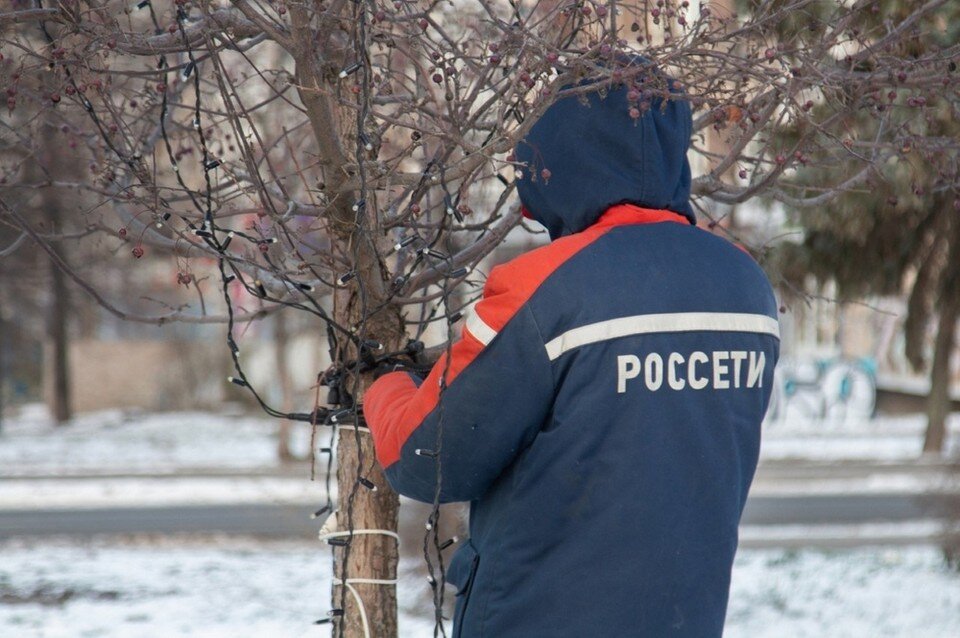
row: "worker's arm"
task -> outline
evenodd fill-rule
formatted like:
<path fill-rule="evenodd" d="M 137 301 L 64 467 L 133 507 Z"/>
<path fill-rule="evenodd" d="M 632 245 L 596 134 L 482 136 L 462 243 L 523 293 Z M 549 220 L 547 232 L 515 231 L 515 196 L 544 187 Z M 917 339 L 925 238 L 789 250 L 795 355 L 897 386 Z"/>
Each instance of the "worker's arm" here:
<path fill-rule="evenodd" d="M 393 372 L 378 379 L 364 395 L 364 415 L 374 435 L 377 456 L 394 488 L 402 494 L 426 502 L 433 502 L 439 475 L 441 502 L 473 500 L 483 495 L 499 475 L 536 436 L 551 408 L 554 390 L 551 366 L 539 330 L 526 302 L 528 295 L 517 287 L 508 270 L 494 269 L 484 289 L 484 297 L 476 306 L 460 340 L 437 362 L 425 380 L 405 372 Z"/>

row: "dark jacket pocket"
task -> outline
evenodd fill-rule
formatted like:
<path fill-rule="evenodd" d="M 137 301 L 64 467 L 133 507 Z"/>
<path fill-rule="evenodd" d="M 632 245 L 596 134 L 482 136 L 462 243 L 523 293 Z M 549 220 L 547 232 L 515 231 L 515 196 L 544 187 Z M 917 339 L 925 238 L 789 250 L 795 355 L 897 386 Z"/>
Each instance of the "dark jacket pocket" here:
<path fill-rule="evenodd" d="M 472 543 L 468 540 L 457 551 L 453 557 L 446 573 L 446 581 L 455 587 L 457 591 L 454 621 L 453 638 L 460 638 L 464 635 L 463 623 L 479 563 L 480 557 Z"/>

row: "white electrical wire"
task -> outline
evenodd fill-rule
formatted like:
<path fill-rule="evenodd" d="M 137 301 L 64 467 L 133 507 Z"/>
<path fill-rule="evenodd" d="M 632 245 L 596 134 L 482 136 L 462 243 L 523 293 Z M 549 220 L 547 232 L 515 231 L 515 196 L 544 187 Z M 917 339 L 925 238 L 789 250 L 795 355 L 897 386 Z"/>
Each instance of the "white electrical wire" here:
<path fill-rule="evenodd" d="M 335 586 L 340 585 L 345 586 L 353 596 L 358 606 L 360 613 L 364 631 L 365 638 L 371 638 L 368 618 L 360 595 L 352 585 L 355 584 L 378 584 L 395 586 L 397 583 L 397 579 L 388 580 L 353 578 L 342 581 L 336 578 L 332 580 Z"/>
<path fill-rule="evenodd" d="M 396 586 L 399 579 L 348 578 L 344 580 L 335 577 L 332 582 L 336 586 L 345 586 L 355 600 L 360 612 L 365 638 L 371 638 L 369 623 L 362 599 L 353 584 L 363 584 Z M 334 538 L 351 537 L 355 535 L 382 535 L 392 537 L 399 543 L 399 535 L 395 532 L 389 530 L 373 529 L 358 529 L 351 531 L 337 531 L 336 513 L 334 511 L 321 528 L 318 537 L 322 541 L 328 541 Z"/>

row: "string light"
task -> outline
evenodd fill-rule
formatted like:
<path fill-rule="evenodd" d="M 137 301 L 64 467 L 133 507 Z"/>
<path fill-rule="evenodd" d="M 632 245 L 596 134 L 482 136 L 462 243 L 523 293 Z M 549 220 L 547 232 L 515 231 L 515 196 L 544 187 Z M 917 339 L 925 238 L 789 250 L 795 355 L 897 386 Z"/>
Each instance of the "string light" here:
<path fill-rule="evenodd" d="M 439 549 L 442 551 L 457 543 L 460 539 L 456 536 L 455 536 L 440 544 Z"/>
<path fill-rule="evenodd" d="M 364 147 L 368 151 L 372 151 L 374 147 L 367 136 L 362 131 L 359 135 L 359 140 Z"/>
<path fill-rule="evenodd" d="M 230 382 L 240 387 L 248 389 L 267 413 L 272 416 L 279 416 L 297 421 L 302 421 L 317 425 L 337 424 L 337 428 L 332 428 L 333 437 L 339 429 L 351 429 L 337 422 L 347 420 L 347 415 L 351 416 L 356 424 L 351 428 L 359 432 L 369 431 L 359 425 L 362 407 L 350 394 L 347 387 L 347 378 L 352 379 L 355 388 L 359 387 L 358 373 L 369 371 L 370 365 L 384 362 L 395 364 L 390 355 L 385 353 L 374 355 L 365 344 L 365 320 L 384 306 L 379 306 L 372 309 L 367 307 L 367 296 L 362 278 L 357 281 L 356 289 L 359 306 L 359 314 L 362 318 L 353 330 L 348 326 L 342 326 L 326 315 L 310 295 L 293 294 L 294 290 L 311 293 L 315 291 L 312 284 L 292 281 L 285 273 L 285 261 L 279 262 L 282 267 L 278 268 L 269 260 L 268 256 L 263 256 L 268 266 L 263 266 L 263 262 L 256 263 L 245 256 L 245 251 L 241 251 L 235 256 L 223 254 L 235 236 L 263 247 L 275 242 L 276 238 L 265 242 L 241 233 L 227 232 L 224 238 L 224 227 L 216 227 L 213 223 L 213 209 L 209 176 L 203 175 L 208 180 L 206 192 L 206 211 L 203 210 L 203 203 L 199 201 L 202 197 L 199 189 L 192 189 L 184 183 L 181 173 L 187 173 L 191 171 L 181 171 L 173 153 L 168 146 L 168 153 L 172 172 L 176 174 L 182 193 L 189 197 L 205 216 L 203 228 L 189 230 L 197 237 L 205 241 L 197 241 L 196 246 L 206 247 L 219 253 L 218 262 L 224 298 L 228 313 L 227 342 L 232 354 L 237 357 L 239 353 L 239 348 L 234 340 L 234 329 L 233 304 L 228 286 L 239 279 L 246 291 L 251 292 L 255 291 L 262 300 L 268 297 L 267 291 L 260 279 L 254 279 L 253 275 L 235 274 L 227 271 L 227 265 L 231 268 L 241 268 L 243 273 L 257 272 L 270 269 L 271 290 L 282 290 L 286 285 L 291 299 L 269 299 L 270 304 L 278 304 L 282 306 L 306 310 L 321 318 L 328 333 L 332 354 L 331 359 L 335 361 L 341 375 L 329 388 L 328 403 L 336 408 L 332 410 L 316 407 L 309 413 L 295 413 L 287 414 L 272 408 L 265 403 L 253 388 L 245 380 L 239 361 L 235 358 L 234 365 L 237 376 L 227 377 Z M 359 90 L 356 105 L 357 121 L 356 129 L 351 125 L 350 130 L 358 131 L 356 149 L 357 153 L 356 160 L 357 181 L 352 185 L 353 195 L 344 192 L 341 197 L 360 197 L 352 207 L 353 213 L 358 213 L 356 222 L 358 233 L 371 232 L 371 236 L 361 236 L 364 241 L 371 238 L 374 229 L 364 228 L 365 216 L 359 214 L 366 207 L 365 198 L 376 197 L 369 192 L 364 170 L 368 170 L 372 164 L 368 156 L 360 157 L 361 149 L 368 153 L 374 150 L 375 145 L 364 131 L 371 131 L 374 140 L 378 139 L 373 132 L 378 130 L 377 123 L 372 117 L 368 118 L 368 109 L 371 103 L 370 96 L 372 69 L 371 52 L 368 48 L 368 43 L 378 41 L 379 32 L 372 39 L 366 36 L 365 27 L 368 11 L 363 4 L 355 2 L 353 9 L 355 21 L 350 25 L 354 28 L 353 58 L 359 60 L 338 72 L 339 78 L 344 79 L 355 74 L 359 74 L 355 85 Z M 419 217 L 419 206 L 413 216 L 419 221 L 405 228 L 400 225 L 386 226 L 398 230 L 400 235 L 408 232 L 422 232 L 426 239 L 420 237 L 416 234 L 405 236 L 393 245 L 394 251 L 398 251 L 419 241 L 441 246 L 447 245 L 439 242 L 450 227 L 448 218 L 443 215 L 433 214 L 441 207 L 433 206 L 434 201 L 428 192 L 430 184 L 442 184 L 442 188 L 446 191 L 447 183 L 443 173 L 443 161 L 431 160 L 423 174 L 422 183 L 405 196 L 418 202 L 424 201 L 429 203 L 427 215 Z M 221 160 L 209 158 L 200 115 L 201 92 L 199 83 L 203 68 L 197 65 L 190 40 L 183 31 L 183 25 L 188 15 L 179 2 L 176 11 L 177 22 L 181 24 L 181 33 L 183 41 L 181 51 L 186 50 L 190 59 L 179 73 L 184 82 L 192 77 L 196 83 L 195 99 L 196 115 L 191 122 L 199 137 L 203 155 L 201 162 L 205 174 L 221 166 Z M 393 279 L 388 290 L 391 296 L 383 304 L 390 303 L 420 267 L 425 264 L 449 280 L 459 279 L 470 274 L 470 269 L 465 267 L 457 268 L 448 272 L 438 266 L 434 266 L 423 257 L 427 257 L 445 262 L 450 261 L 447 265 L 452 266 L 453 261 L 452 257 L 431 248 L 415 251 L 415 260 L 412 265 L 405 261 L 407 255 L 401 255 L 398 259 L 405 271 Z M 83 94 L 78 94 L 81 103 L 89 115 L 90 119 L 100 131 L 103 138 L 103 144 L 115 153 L 120 162 L 131 167 L 137 166 L 136 175 L 148 175 L 145 164 L 140 164 L 144 158 L 139 149 L 132 152 L 126 149 L 137 149 L 136 145 L 122 146 L 122 153 L 110 140 L 110 136 L 105 134 L 92 103 Z M 437 432 L 437 440 L 434 449 L 423 449 L 419 448 L 415 451 L 418 456 L 434 459 L 436 471 L 436 495 L 434 501 L 434 508 L 431 520 L 439 520 L 436 516 L 438 511 L 441 480 L 441 459 L 443 424 L 443 415 L 441 411 Z M 418 329 L 422 330 L 430 320 L 445 319 L 448 326 L 462 320 L 462 310 L 451 311 L 448 301 L 449 290 L 447 286 L 457 282 L 443 281 L 442 302 L 437 304 L 424 321 L 419 322 Z M 335 584 L 341 585 L 355 597 L 361 610 L 365 633 L 369 636 L 369 629 L 363 603 L 352 584 L 363 582 L 371 582 L 386 585 L 395 585 L 395 581 L 384 580 L 368 581 L 361 579 L 346 579 L 342 581 L 336 579 Z M 442 211 L 462 224 L 465 208 L 461 209 L 451 197 L 449 193 L 445 192 Z M 168 94 L 177 95 L 173 87 L 169 91 L 165 87 L 163 91 L 158 90 L 160 100 L 163 105 L 159 122 L 164 142 L 169 143 L 165 126 L 168 113 L 166 109 Z M 165 58 L 161 57 L 158 64 L 165 85 L 170 73 L 176 78 L 176 69 L 168 66 Z M 339 618 L 345 615 L 344 609 L 345 605 L 329 611 L 328 617 L 317 621 L 318 624 L 332 622 L 332 618 Z M 425 549 L 425 557 L 431 570 L 428 580 L 433 586 L 443 582 L 442 574 L 443 568 L 442 561 L 440 565 L 441 578 L 435 578 L 432 571 L 433 568 Z M 520 124 L 524 121 L 523 115 L 517 107 L 512 107 L 507 110 L 506 115 L 513 118 Z M 352 271 L 336 279 L 337 285 L 342 286 L 356 278 L 356 273 Z M 507 189 L 513 188 L 512 182 L 498 172 L 493 172 L 493 176 Z M 345 344 L 359 345 L 359 360 L 348 360 L 350 348 Z M 345 257 L 344 262 L 348 265 L 339 267 L 336 270 L 362 263 L 357 257 L 356 246 L 363 241 L 352 243 L 355 252 L 353 264 Z M 154 12 L 150 0 L 142 0 L 134 5 L 138 11 L 150 7 L 151 14 Z M 479 149 L 488 148 L 488 143 L 498 131 L 496 127 L 491 127 L 486 141 L 479 145 Z M 387 533 L 376 530 L 353 530 L 351 521 L 349 534 L 362 533 Z M 555 67 L 566 64 L 566 57 L 554 55 Z M 455 542 L 456 538 L 437 543 L 440 549 L 445 549 Z M 441 598 L 435 598 L 439 623 L 440 605 L 438 601 L 442 601 L 442 588 L 435 590 Z M 333 451 L 331 447 L 318 448 L 321 454 L 328 454 L 332 463 Z M 251 183 L 257 183 L 261 176 L 254 170 L 254 175 L 250 176 Z M 297 246 L 292 240 L 287 246 L 291 252 L 297 252 Z M 287 208 L 287 214 L 291 216 L 295 209 L 292 200 Z M 446 386 L 446 374 L 440 379 L 441 393 Z M 455 144 L 443 139 L 438 145 L 442 147 L 449 144 L 455 148 Z M 420 132 L 416 131 L 414 137 L 414 146 L 419 143 Z M 425 132 L 430 130 L 429 121 L 420 126 Z M 170 213 L 166 212 L 161 218 L 164 223 L 170 219 Z M 427 530 L 437 532 L 432 523 L 428 521 Z M 404 366 L 410 369 L 416 369 L 410 362 L 405 362 Z M 524 175 L 519 169 L 514 173 L 518 179 Z M 69 70 L 64 66 L 64 76 L 70 78 Z M 216 109 L 204 109 L 204 113 L 216 113 Z M 424 303 L 422 312 L 426 313 L 430 308 Z M 315 275 L 315 279 L 326 283 L 320 275 Z M 389 86 L 388 77 L 384 79 L 383 86 Z M 153 17 L 155 30 L 161 31 Z M 437 171 L 431 173 L 431 167 L 438 167 Z M 370 480 L 363 477 L 357 481 L 362 485 L 362 480 Z M 151 158 L 151 151 L 147 149 L 147 157 Z M 433 317 L 442 309 L 443 313 L 437 317 Z M 238 49 L 235 43 L 226 44 Z M 227 41 L 220 36 L 214 36 L 220 38 L 222 43 Z M 188 140 L 193 134 L 188 131 Z M 562 51 L 564 47 L 558 47 L 557 50 Z M 468 183 L 468 178 L 464 178 L 464 183 Z M 449 360 L 449 340 L 447 351 Z M 278 217 L 271 215 L 270 220 Z M 249 285 L 252 278 L 253 288 Z M 208 86 L 214 84 L 208 80 Z M 183 108 L 179 105 L 173 105 L 177 108 Z M 344 561 L 344 570 L 346 570 L 346 561 Z M 571 37 L 576 36 L 576 29 Z M 473 146 L 468 152 L 473 153 Z M 45 30 L 48 39 L 52 40 Z M 214 60 L 215 52 L 211 51 Z M 224 91 L 225 99 L 228 92 Z M 378 200 L 370 199 L 371 203 Z M 183 221 L 184 216 L 178 215 Z M 175 87 L 175 82 L 169 85 Z M 442 157 L 439 152 L 436 157 Z M 219 120 L 220 115 L 214 116 Z M 152 105 L 155 98 L 151 98 Z M 218 201 L 216 207 L 221 206 Z M 222 242 L 217 239 L 223 237 Z M 349 541 L 345 547 L 349 548 Z M 159 189 L 154 185 L 155 191 Z M 262 189 L 263 180 L 260 184 Z M 155 162 L 155 166 L 160 162 Z"/>
<path fill-rule="evenodd" d="M 419 239 L 419 237 L 415 235 L 411 235 L 406 237 L 405 237 L 395 244 L 394 245 L 394 251 L 398 251 L 407 246 L 413 243 Z"/>
<path fill-rule="evenodd" d="M 191 48 L 181 26 L 181 33 L 190 58 L 190 64 L 183 74 L 185 78 L 192 74 L 195 82 L 196 110 L 193 125 L 200 138 L 206 179 L 206 207 L 205 212 L 194 194 L 183 181 L 166 131 L 167 91 L 162 92 L 160 125 L 161 133 L 173 171 L 180 185 L 194 204 L 204 215 L 203 228 L 197 229 L 185 219 L 188 229 L 219 253 L 218 265 L 222 282 L 222 290 L 228 313 L 227 338 L 237 375 L 227 376 L 229 382 L 250 392 L 267 414 L 315 424 L 323 424 L 333 420 L 340 420 L 341 416 L 350 413 L 349 409 L 335 415 L 336 419 L 330 419 L 331 412 L 319 407 L 309 414 L 299 413 L 285 414 L 270 407 L 244 378 L 239 361 L 239 349 L 233 337 L 234 320 L 233 309 L 227 286 L 238 278 L 236 274 L 227 272 L 224 251 L 236 235 L 251 242 L 256 240 L 242 233 L 229 231 L 222 244 L 218 245 L 216 234 L 218 230 L 213 223 L 212 193 L 211 184 L 208 176 L 210 171 L 220 165 L 220 160 L 208 160 L 206 141 L 200 121 L 200 96 L 199 75 Z M 278 299 L 278 303 L 309 310 L 323 319 L 327 325 L 328 338 L 332 348 L 336 349 L 337 331 L 357 343 L 362 341 L 331 319 L 323 309 L 314 302 L 312 308 Z M 363 602 L 352 584 L 369 583 L 396 586 L 396 580 L 347 579 L 339 583 L 354 596 L 361 611 L 365 636 L 370 637 L 369 624 Z M 139 162 L 142 157 L 138 150 L 130 159 L 125 158 L 113 144 L 105 133 L 91 104 L 84 99 L 84 105 L 101 134 L 107 146 L 123 161 L 132 166 L 133 162 Z M 327 618 L 316 622 L 320 624 L 344 616 L 343 605 L 329 612 Z M 332 458 L 331 448 L 323 448 L 320 453 L 328 453 L 327 491 L 329 499 Z M 262 299 L 267 297 L 266 289 L 258 278 L 253 284 Z M 357 530 L 362 533 L 391 533 L 386 531 L 368 530 Z M 358 432 L 370 432 L 365 428 L 356 425 L 352 428 Z M 276 277 L 287 282 L 291 280 L 279 273 L 275 273 Z M 300 284 L 301 290 L 311 290 L 310 284 Z M 171 216 L 168 211 L 161 218 L 165 223 Z M 349 539 L 346 539 L 345 553 L 350 551 Z M 352 397 L 345 393 L 344 399 L 352 404 Z M 43 28 L 48 41 L 52 41 L 52 36 Z M 358 405 L 352 409 L 359 420 Z M 184 16 L 182 10 L 178 10 L 178 18 L 182 20 Z M 317 512 L 333 509 L 329 504 Z M 158 31 L 155 16 L 151 10 L 151 16 Z M 274 243 L 278 240 L 272 237 L 266 244 Z M 163 59 L 160 68 L 168 68 Z M 148 1 L 141 4 L 141 8 L 150 5 Z M 355 364 L 352 369 L 359 369 L 359 365 Z M 68 68 L 65 73 L 70 77 Z"/>
<path fill-rule="evenodd" d="M 331 413 L 329 416 L 330 422 L 334 424 L 340 424 L 340 419 L 347 417 L 352 417 L 356 414 L 353 408 L 347 408 Z"/>
<path fill-rule="evenodd" d="M 343 79 L 356 72 L 362 67 L 361 63 L 357 62 L 345 68 L 339 72 L 339 78 Z"/>
<path fill-rule="evenodd" d="M 362 348 L 367 350 L 380 351 L 384 349 L 384 346 L 381 342 L 374 340 L 367 339 L 362 342 Z"/>
<path fill-rule="evenodd" d="M 445 261 L 448 257 L 447 255 L 441 252 L 429 247 L 424 247 L 419 251 L 421 255 L 428 255 L 436 259 Z"/>
<path fill-rule="evenodd" d="M 454 216 L 459 223 L 463 223 L 463 217 L 462 215 L 452 201 L 451 197 L 449 193 L 445 193 L 444 198 L 447 214 Z"/>
<path fill-rule="evenodd" d="M 176 64 L 172 69 L 163 55 L 157 65 L 163 78 L 157 89 L 161 103 L 160 129 L 171 167 L 183 192 L 203 215 L 203 226 L 195 229 L 184 214 L 177 214 L 189 228 L 185 230 L 204 241 L 197 243 L 217 253 L 223 295 L 227 308 L 227 342 L 234 359 L 236 374 L 228 377 L 229 382 L 250 392 L 268 415 L 319 425 L 334 425 L 334 437 L 339 429 L 352 429 L 359 433 L 370 432 L 362 423 L 362 407 L 348 392 L 344 380 L 349 374 L 356 385 L 358 375 L 381 363 L 422 371 L 431 366 L 397 359 L 398 355 L 412 357 L 423 350 L 423 346 L 406 348 L 401 353 L 384 353 L 385 344 L 364 338 L 365 322 L 372 310 L 365 306 L 362 281 L 358 281 L 361 303 L 359 325 L 352 331 L 338 324 L 309 296 L 297 296 L 293 299 L 270 299 L 262 279 L 251 276 L 248 280 L 240 274 L 225 251 L 236 237 L 263 246 L 279 242 L 276 237 L 263 240 L 214 224 L 214 211 L 220 204 L 214 202 L 209 173 L 223 165 L 223 160 L 210 156 L 201 115 L 211 111 L 201 109 L 201 69 L 183 26 L 189 16 L 181 5 L 176 7 L 176 14 L 183 46 L 189 59 L 180 70 L 179 77 L 184 81 L 192 79 L 195 87 L 195 112 L 191 123 L 200 141 L 201 159 L 207 192 L 187 186 L 172 146 L 166 129 L 168 96 L 176 96 L 176 82 L 167 82 L 170 73 L 176 74 Z M 271 408 L 247 381 L 240 366 L 239 349 L 234 338 L 234 310 L 228 286 L 239 280 L 247 291 L 271 302 L 312 312 L 325 322 L 337 365 L 343 376 L 330 386 L 331 409 L 316 407 L 309 413 L 285 413 Z M 359 155 L 361 150 L 369 153 L 376 149 L 375 140 L 365 131 L 375 131 L 375 124 L 366 120 L 372 74 L 362 61 L 367 59 L 364 31 L 367 12 L 361 3 L 355 5 L 358 26 L 354 43 L 358 61 L 339 72 L 341 78 L 360 73 L 357 83 L 361 88 L 362 97 L 358 99 L 357 161 L 359 185 L 356 191 L 359 195 L 351 210 L 358 215 L 359 230 L 364 233 L 364 217 L 359 214 L 366 210 L 368 192 L 366 182 L 364 156 Z M 369 624 L 363 603 L 353 584 L 369 584 L 396 585 L 396 579 L 345 578 L 334 580 L 354 597 L 361 612 L 365 635 L 369 636 Z M 283 284 L 309 294 L 316 291 L 313 284 L 293 281 L 264 254 L 263 258 L 271 269 L 271 289 L 280 290 Z M 121 161 L 131 166 L 143 160 L 143 154 L 137 150 L 127 157 L 114 147 L 100 125 L 94 107 L 85 97 L 81 97 L 82 104 L 100 130 L 105 142 Z M 345 552 L 350 552 L 350 539 L 356 534 L 384 534 L 399 540 L 395 533 L 385 530 L 355 530 L 348 519 L 350 529 L 346 536 L 329 537 L 332 545 L 341 542 Z M 416 253 L 416 259 L 408 272 L 400 278 L 404 283 L 422 263 L 423 256 L 442 261 L 450 260 L 450 256 L 430 247 Z M 442 183 L 446 186 L 442 162 L 431 161 L 424 173 L 424 181 L 433 184 Z M 449 194 L 444 194 L 445 211 L 459 222 L 463 221 L 462 211 Z M 358 346 L 359 359 L 355 361 L 346 360 L 340 338 Z M 415 232 L 398 240 L 393 249 L 399 251 L 423 239 Z M 345 615 L 342 603 L 317 623 L 330 622 Z M 138 10 L 150 7 L 155 29 L 160 32 L 150 0 L 141 0 L 136 6 Z M 367 477 L 357 477 L 357 485 L 376 491 L 377 485 Z M 343 285 L 358 277 L 353 270 L 337 278 L 338 285 Z M 468 268 L 458 268 L 448 273 L 447 277 L 458 278 L 469 274 Z M 314 512 L 314 519 L 334 510 L 329 504 Z M 330 447 L 321 447 L 317 452 L 327 454 L 331 463 L 334 450 Z M 447 314 L 448 323 L 462 319 L 462 313 Z M 419 455 L 438 458 L 439 452 L 418 450 Z M 425 194 L 418 189 L 410 198 L 420 202 Z M 171 212 L 164 212 L 160 220 L 167 223 L 171 218 Z M 428 240 L 434 245 L 439 235 Z M 437 582 L 431 571 L 430 582 Z M 288 206 L 288 214 L 296 208 Z"/>

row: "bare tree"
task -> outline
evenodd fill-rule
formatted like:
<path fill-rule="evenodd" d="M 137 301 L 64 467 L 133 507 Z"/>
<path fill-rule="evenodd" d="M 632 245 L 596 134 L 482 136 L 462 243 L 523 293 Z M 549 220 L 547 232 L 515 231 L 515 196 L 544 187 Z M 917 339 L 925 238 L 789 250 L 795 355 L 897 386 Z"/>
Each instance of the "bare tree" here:
<path fill-rule="evenodd" d="M 290 415 L 260 402 L 271 415 L 336 426 L 339 492 L 332 619 L 338 636 L 396 636 L 396 528 L 398 503 L 374 460 L 372 444 L 362 425 L 361 398 L 372 369 L 385 362 L 410 361 L 417 349 L 406 340 L 439 323 L 447 343 L 483 280 L 477 267 L 521 219 L 512 193 L 518 171 L 533 179 L 576 179 L 552 174 L 550 166 L 518 166 L 510 152 L 553 100 L 616 85 L 630 85 L 625 110 L 639 120 L 658 98 L 690 100 L 696 109 L 694 151 L 705 168 L 694 180 L 695 206 L 710 220 L 717 204 L 735 204 L 763 194 L 804 209 L 827 206 L 837 195 L 857 187 L 908 143 L 914 148 L 937 144 L 955 154 L 957 142 L 916 135 L 908 119 L 887 127 L 888 112 L 874 110 L 878 134 L 867 139 L 849 135 L 845 123 L 893 85 L 919 96 L 941 91 L 956 100 L 956 45 L 909 58 L 893 54 L 946 0 L 921 2 L 898 24 L 863 19 L 883 9 L 882 0 L 742 2 L 734 15 L 722 4 L 637 0 L 627 3 L 547 0 L 455 3 L 366 0 L 269 1 L 63 0 L 56 4 L 19 2 L 1 16 L 7 110 L 20 124 L 6 127 L 2 221 L 35 241 L 77 285 L 115 315 L 141 322 L 197 321 L 226 323 L 236 383 L 259 397 L 239 366 L 236 326 L 284 305 L 312 315 L 327 333 L 335 365 L 318 376 L 329 391 L 328 401 Z M 112 248 L 121 241 L 136 259 L 150 252 L 178 260 L 181 283 L 218 291 L 219 302 L 197 296 L 198 308 L 171 308 L 153 316 L 129 311 L 105 294 L 55 247 L 70 235 L 87 242 L 88 232 L 109 235 Z M 33 132 L 45 119 L 62 122 L 65 150 L 86 172 L 78 179 L 24 179 L 19 167 L 36 151 Z M 93 202 L 71 228 L 45 229 L 17 202 L 37 188 L 72 192 Z M 788 178 L 794 167 L 809 162 L 814 146 L 851 160 L 816 189 L 796 187 Z M 438 610 L 443 600 L 443 566 L 430 564 Z M 442 547 L 434 506 L 424 546 Z M 774 133 L 785 125 L 799 132 L 786 146 Z M 54 89 L 41 88 L 36 77 L 54 78 Z M 320 301 L 332 298 L 332 316 Z M 673 79 L 652 71 L 653 62 Z"/>

